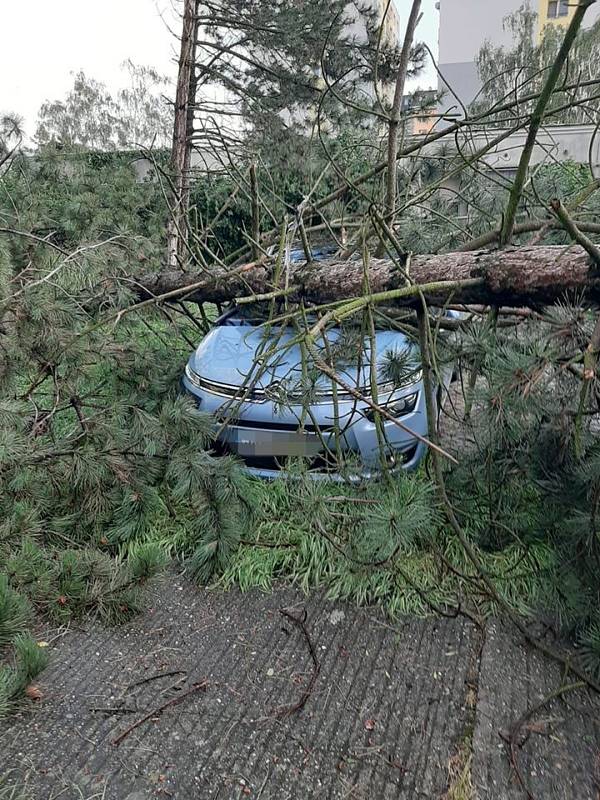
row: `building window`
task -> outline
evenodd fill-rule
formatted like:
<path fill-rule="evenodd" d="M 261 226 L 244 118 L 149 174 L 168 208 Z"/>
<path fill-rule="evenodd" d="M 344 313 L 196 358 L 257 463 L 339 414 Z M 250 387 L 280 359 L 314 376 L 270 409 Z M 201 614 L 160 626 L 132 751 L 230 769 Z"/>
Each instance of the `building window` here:
<path fill-rule="evenodd" d="M 550 19 L 568 16 L 569 10 L 569 0 L 549 0 L 548 5 L 548 11 L 547 15 L 549 19 Z"/>

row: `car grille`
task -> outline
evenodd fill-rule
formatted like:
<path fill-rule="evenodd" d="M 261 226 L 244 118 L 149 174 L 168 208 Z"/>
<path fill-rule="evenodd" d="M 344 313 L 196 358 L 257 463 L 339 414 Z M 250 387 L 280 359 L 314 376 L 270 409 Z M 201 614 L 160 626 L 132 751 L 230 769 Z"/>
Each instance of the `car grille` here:
<path fill-rule="evenodd" d="M 277 400 L 280 383 L 276 381 L 267 387 L 247 386 L 239 386 L 212 381 L 188 372 L 187 377 L 193 385 L 213 394 L 228 398 L 245 402 L 263 403 Z M 334 389 L 317 389 L 314 394 L 314 399 L 307 399 L 305 395 L 295 392 L 282 393 L 288 403 L 301 405 L 305 400 L 307 405 L 324 404 L 330 404 L 334 402 Z M 335 394 L 338 401 L 355 400 L 354 395 L 339 388 Z M 356 390 L 362 394 L 370 394 L 370 387 L 363 387 Z"/>
<path fill-rule="evenodd" d="M 267 422 L 239 419 L 230 416 L 216 417 L 221 424 L 235 427 L 240 426 L 250 429 L 256 429 L 268 431 L 276 431 L 295 432 L 301 429 L 300 422 L 292 423 L 283 423 L 272 421 Z M 301 430 L 311 433 L 328 433 L 335 431 L 335 426 L 326 424 L 321 425 L 307 424 L 303 424 Z"/>

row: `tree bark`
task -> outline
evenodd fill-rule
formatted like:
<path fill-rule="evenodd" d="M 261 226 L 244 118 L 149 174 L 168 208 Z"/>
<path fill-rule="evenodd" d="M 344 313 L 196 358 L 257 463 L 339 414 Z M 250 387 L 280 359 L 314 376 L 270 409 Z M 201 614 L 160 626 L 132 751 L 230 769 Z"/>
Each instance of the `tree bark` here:
<path fill-rule="evenodd" d="M 392 108 L 389 123 L 386 186 L 386 212 L 389 217 L 389 225 L 393 228 L 397 189 L 397 169 L 398 143 L 401 119 L 402 102 L 409 65 L 412 45 L 416 28 L 420 18 L 421 0 L 413 0 L 401 53 L 396 82 Z"/>
<path fill-rule="evenodd" d="M 194 110 L 196 89 L 195 66 L 195 57 L 197 34 L 197 20 L 198 0 L 185 0 L 178 76 L 175 101 L 173 139 L 171 154 L 172 192 L 170 215 L 167 225 L 167 262 L 170 268 L 181 267 L 185 260 L 187 243 L 189 195 L 189 175 L 191 159 L 191 145 L 190 138 L 193 131 Z"/>
<path fill-rule="evenodd" d="M 417 285 L 439 284 L 426 289 L 424 293 L 430 302 L 441 302 L 451 296 L 453 302 L 538 307 L 555 303 L 571 293 L 592 303 L 600 302 L 600 281 L 591 258 L 581 246 L 538 246 L 511 248 L 501 251 L 482 251 L 413 256 L 409 266 L 410 281 Z M 226 302 L 237 298 L 268 294 L 283 288 L 272 283 L 274 260 L 255 262 L 230 270 L 219 269 L 194 273 L 169 270 L 137 279 L 139 296 L 144 300 L 169 293 L 174 297 L 200 302 Z M 362 260 L 357 258 L 349 261 L 326 261 L 292 264 L 288 276 L 289 297 L 315 303 L 331 303 L 363 295 L 364 273 Z M 370 293 L 392 292 L 406 286 L 403 275 L 391 260 L 371 258 L 369 270 Z M 407 295 L 391 298 L 392 303 L 398 305 L 416 305 L 418 293 L 410 294 L 410 283 Z"/>

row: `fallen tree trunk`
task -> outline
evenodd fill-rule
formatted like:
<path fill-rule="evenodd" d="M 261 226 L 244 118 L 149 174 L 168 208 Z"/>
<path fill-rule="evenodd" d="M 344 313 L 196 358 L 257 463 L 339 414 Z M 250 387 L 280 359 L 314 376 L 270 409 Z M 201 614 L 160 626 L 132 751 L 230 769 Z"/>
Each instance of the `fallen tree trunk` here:
<path fill-rule="evenodd" d="M 600 302 L 600 274 L 583 247 L 570 245 L 509 248 L 501 251 L 478 251 L 413 256 L 408 267 L 410 282 L 407 290 L 403 271 L 389 259 L 371 259 L 369 267 L 370 289 L 372 295 L 391 295 L 374 299 L 397 305 L 414 305 L 418 300 L 419 291 L 409 285 L 423 286 L 423 293 L 431 303 L 440 302 L 451 296 L 453 302 L 538 307 L 555 303 L 570 294 L 594 303 Z M 364 271 L 362 260 L 355 259 L 346 261 L 325 261 L 291 264 L 277 287 L 272 282 L 274 261 L 255 262 L 233 269 L 219 269 L 194 273 L 168 270 L 138 279 L 138 293 L 143 301 L 157 297 L 162 300 L 183 299 L 199 302 L 224 302 L 240 298 L 285 293 L 291 298 L 319 304 L 342 301 L 363 295 Z"/>

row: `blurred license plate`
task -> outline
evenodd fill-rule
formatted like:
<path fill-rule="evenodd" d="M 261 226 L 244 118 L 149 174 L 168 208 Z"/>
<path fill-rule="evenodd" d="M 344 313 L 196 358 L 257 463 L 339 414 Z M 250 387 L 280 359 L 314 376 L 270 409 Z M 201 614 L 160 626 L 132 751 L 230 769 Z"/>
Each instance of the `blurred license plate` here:
<path fill-rule="evenodd" d="M 306 433 L 291 431 L 280 431 L 249 429 L 238 427 L 227 427 L 221 436 L 233 450 L 242 456 L 307 456 L 316 455 L 324 448 L 319 436 L 313 433 Z"/>

